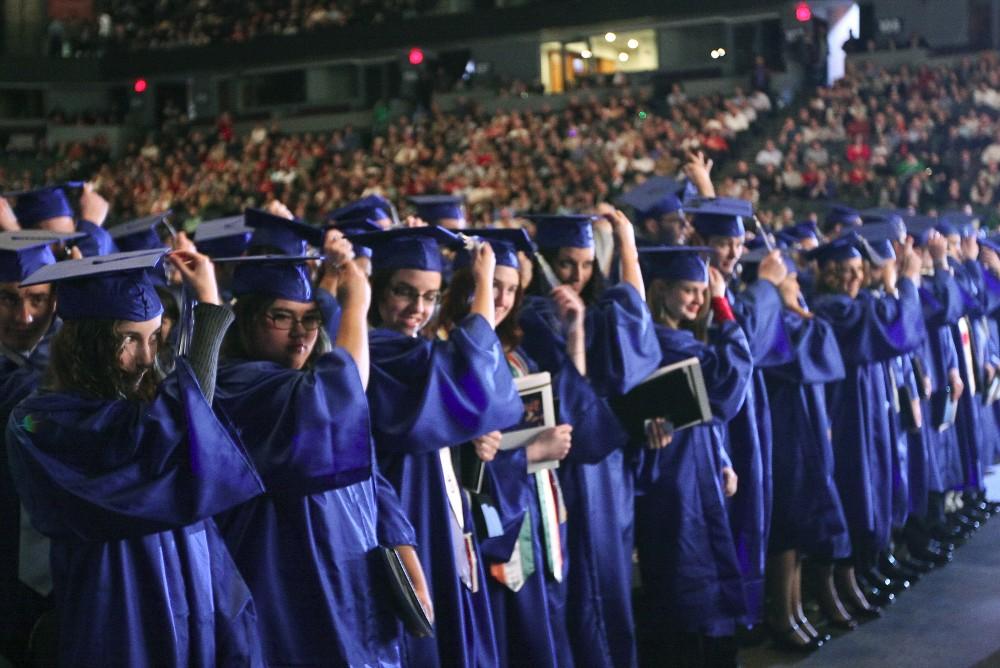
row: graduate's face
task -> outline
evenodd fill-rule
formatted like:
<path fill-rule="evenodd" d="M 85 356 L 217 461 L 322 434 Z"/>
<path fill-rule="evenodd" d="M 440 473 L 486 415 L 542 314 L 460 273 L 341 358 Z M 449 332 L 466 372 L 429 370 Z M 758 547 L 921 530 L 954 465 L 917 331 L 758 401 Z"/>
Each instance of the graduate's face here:
<path fill-rule="evenodd" d="M 717 236 L 710 236 L 707 244 L 714 249 L 715 253 L 712 259 L 712 265 L 716 267 L 724 276 L 731 276 L 735 270 L 736 265 L 743 253 L 744 245 L 743 237 Z"/>
<path fill-rule="evenodd" d="M 594 272 L 595 252 L 593 248 L 562 247 L 558 251 L 553 269 L 556 276 L 562 284 L 570 285 L 576 293 L 580 294 L 592 277 Z"/>
<path fill-rule="evenodd" d="M 674 322 L 679 323 L 697 319 L 701 310 L 704 305 L 707 288 L 707 283 L 696 281 L 679 280 L 667 283 L 663 292 L 662 307 L 665 315 Z"/>
<path fill-rule="evenodd" d="M 115 332 L 120 340 L 118 358 L 119 370 L 123 373 L 124 379 L 133 390 L 137 389 L 144 376 L 153 369 L 158 349 L 162 317 L 158 316 L 150 320 L 141 322 L 120 321 L 115 324 Z"/>
<path fill-rule="evenodd" d="M 55 299 L 50 285 L 44 284 L 19 289 L 17 282 L 0 283 L 0 341 L 5 347 L 17 351 L 32 350 L 51 325 L 55 307 Z"/>
<path fill-rule="evenodd" d="M 322 316 L 314 302 L 299 302 L 282 299 L 276 299 L 257 321 L 254 331 L 252 356 L 256 359 L 270 361 L 287 368 L 299 370 L 303 368 L 313 351 L 319 335 L 319 328 L 322 324 Z"/>
<path fill-rule="evenodd" d="M 863 285 L 864 277 L 864 271 L 863 260 L 860 258 L 853 258 L 841 261 L 836 264 L 835 284 L 838 291 L 852 298 L 856 298 Z"/>
<path fill-rule="evenodd" d="M 498 265 L 495 269 L 493 285 L 494 291 L 495 324 L 499 325 L 509 314 L 514 305 L 520 283 L 519 271 L 511 267 Z"/>
<path fill-rule="evenodd" d="M 442 277 L 439 272 L 413 269 L 400 269 L 394 273 L 379 303 L 379 313 L 383 326 L 408 336 L 415 336 L 430 319 L 440 299 Z"/>

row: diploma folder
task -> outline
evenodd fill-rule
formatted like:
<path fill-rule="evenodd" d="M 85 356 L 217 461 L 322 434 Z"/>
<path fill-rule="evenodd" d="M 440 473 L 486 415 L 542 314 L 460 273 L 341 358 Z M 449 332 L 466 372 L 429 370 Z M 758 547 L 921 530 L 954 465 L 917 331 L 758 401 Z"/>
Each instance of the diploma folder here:
<path fill-rule="evenodd" d="M 397 615 L 402 622 L 407 632 L 416 637 L 433 637 L 433 627 L 417 597 L 413 584 L 395 548 L 379 546 L 377 551 L 385 567 L 386 583 L 392 594 Z"/>
<path fill-rule="evenodd" d="M 610 399 L 611 407 L 633 439 L 644 440 L 646 421 L 660 417 L 671 423 L 674 431 L 710 421 L 712 416 L 700 363 L 697 358 L 692 357 L 660 368 L 627 393 Z"/>

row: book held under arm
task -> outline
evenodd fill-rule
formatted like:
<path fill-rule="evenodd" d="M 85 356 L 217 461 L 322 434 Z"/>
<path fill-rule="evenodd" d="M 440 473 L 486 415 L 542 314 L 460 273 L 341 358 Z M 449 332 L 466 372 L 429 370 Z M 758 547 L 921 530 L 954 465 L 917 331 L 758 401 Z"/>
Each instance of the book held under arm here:
<path fill-rule="evenodd" d="M 645 441 L 647 421 L 659 418 L 670 422 L 675 431 L 710 421 L 712 416 L 704 379 L 698 359 L 693 357 L 660 368 L 627 393 L 609 400 L 611 407 L 634 441 Z"/>
<path fill-rule="evenodd" d="M 500 449 L 507 450 L 526 447 L 543 432 L 557 425 L 556 403 L 553 396 L 551 376 L 547 371 L 515 378 L 515 383 L 524 407 L 521 422 L 503 431 Z M 529 474 L 539 470 L 559 467 L 558 461 L 533 462 L 528 465 Z"/>
<path fill-rule="evenodd" d="M 395 605 L 396 614 L 402 622 L 408 633 L 417 637 L 433 637 L 433 625 L 418 598 L 412 581 L 396 549 L 392 547 L 380 546 L 375 549 L 384 566 L 386 577 L 386 586 L 390 589 Z"/>

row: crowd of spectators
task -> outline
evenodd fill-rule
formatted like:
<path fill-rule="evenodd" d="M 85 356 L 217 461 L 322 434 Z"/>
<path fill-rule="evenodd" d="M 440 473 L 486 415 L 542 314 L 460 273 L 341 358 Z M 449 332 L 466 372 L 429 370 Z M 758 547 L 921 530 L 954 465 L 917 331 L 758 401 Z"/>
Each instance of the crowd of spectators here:
<path fill-rule="evenodd" d="M 287 134 L 261 123 L 244 135 L 236 133 L 231 119 L 225 114 L 213 128 L 182 123 L 127 148 L 125 156 L 94 168 L 54 157 L 45 182 L 71 177 L 95 179 L 102 194 L 112 201 L 112 209 L 124 217 L 170 208 L 190 227 L 203 218 L 231 213 L 278 198 L 287 204 L 297 216 L 316 221 L 327 211 L 364 194 L 378 192 L 403 205 L 406 196 L 447 191 L 466 196 L 471 215 L 480 221 L 522 210 L 553 211 L 586 210 L 612 198 L 644 175 L 677 172 L 687 150 L 703 150 L 720 165 L 748 141 L 747 135 L 771 106 L 766 95 L 707 96 L 689 99 L 681 91 L 664 113 L 655 113 L 648 95 L 623 89 L 604 99 L 591 95 L 571 98 L 566 109 L 489 114 L 472 103 L 447 113 L 433 106 L 429 113 L 389 122 L 384 132 L 369 137 L 351 128 L 321 133 Z M 6 175 L 14 180 L 38 182 L 30 175 Z"/>
<path fill-rule="evenodd" d="M 720 194 L 748 198 L 762 208 L 803 200 L 822 202 L 837 200 L 868 206 L 911 208 L 922 211 L 953 208 L 970 204 L 982 215 L 995 218 L 1000 192 L 1000 64 L 995 54 L 964 59 L 952 66 L 903 66 L 891 71 L 873 64 L 849 65 L 847 75 L 830 88 L 820 87 L 793 113 L 784 118 L 775 132 L 767 134 L 758 150 L 735 161 L 733 171 L 719 185 Z"/>

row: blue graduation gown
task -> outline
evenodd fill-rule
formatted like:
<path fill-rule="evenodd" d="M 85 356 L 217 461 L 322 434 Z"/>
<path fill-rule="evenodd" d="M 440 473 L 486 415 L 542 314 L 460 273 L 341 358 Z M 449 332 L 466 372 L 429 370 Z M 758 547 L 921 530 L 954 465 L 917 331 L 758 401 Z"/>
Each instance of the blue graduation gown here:
<path fill-rule="evenodd" d="M 637 478 L 636 533 L 643 589 L 653 614 L 639 623 L 649 624 L 650 637 L 657 637 L 666 630 L 696 632 L 714 636 L 733 635 L 737 620 L 747 613 L 741 569 L 721 487 L 721 468 L 728 464 L 723 445 L 725 434 L 723 423 L 734 416 L 744 401 L 749 386 L 752 357 L 746 337 L 737 322 L 726 322 L 711 331 L 709 344 L 700 343 L 689 331 L 656 327 L 665 365 L 690 357 L 699 358 L 715 421 L 675 432 L 672 443 L 661 450 L 644 450 Z"/>
<path fill-rule="evenodd" d="M 727 450 L 740 482 L 738 492 L 729 502 L 729 514 L 746 593 L 748 613 L 745 623 L 752 626 L 763 619 L 764 573 L 772 507 L 772 429 L 768 395 L 762 368 L 788 362 L 793 354 L 788 333 L 784 330 L 783 307 L 777 288 L 768 281 L 758 280 L 736 294 L 726 291 L 734 314 L 745 334 L 753 355 L 754 367 L 751 371 L 751 382 L 744 405 L 728 424 Z"/>
<path fill-rule="evenodd" d="M 497 666 L 498 657 L 482 562 L 475 539 L 470 546 L 476 556 L 475 573 L 480 588 L 474 593 L 461 581 L 452 528 L 453 519 L 439 452 L 443 448 L 461 444 L 488 432 L 506 428 L 520 421 L 523 409 L 498 338 L 483 318 L 473 314 L 454 327 L 447 341 L 429 341 L 378 328 L 370 333 L 371 371 L 368 393 L 377 456 L 383 473 L 396 490 L 415 530 L 418 552 L 428 580 L 435 611 L 435 638 L 420 639 L 405 635 L 402 644 L 402 663 L 409 666 Z M 473 522 L 465 494 L 461 494 L 462 531 L 474 535 Z"/>
<path fill-rule="evenodd" d="M 6 433 L 13 479 L 36 528 L 52 539 L 51 562 L 55 598 L 60 617 L 60 664 L 78 666 L 126 665 L 130 666 L 263 665 L 251 596 L 228 552 L 211 516 L 263 492 L 262 484 L 245 453 L 215 417 L 186 362 L 179 360 L 176 371 L 162 383 L 156 399 L 150 404 L 124 400 L 94 400 L 67 393 L 35 392 L 13 410 Z"/>
<path fill-rule="evenodd" d="M 835 477 L 851 535 L 852 548 L 856 554 L 870 555 L 889 546 L 892 522 L 892 469 L 886 385 L 882 362 L 910 351 L 920 343 L 924 330 L 916 287 L 909 279 L 901 278 L 898 284 L 899 297 L 879 297 L 863 289 L 854 300 L 844 295 L 825 294 L 817 298 L 813 311 L 832 325 L 844 360 L 846 375 L 845 380 L 827 385 L 827 401 L 830 414 L 835 461 Z"/>
<path fill-rule="evenodd" d="M 634 622 L 632 612 L 632 552 L 634 541 L 634 474 L 624 450 L 628 443 L 627 434 L 599 402 L 589 415 L 578 411 L 568 414 L 562 405 L 562 418 L 574 424 L 574 448 L 558 470 L 568 515 L 567 623 L 573 648 L 573 661 L 580 666 L 634 666 L 637 662 Z M 560 383 L 587 382 L 597 395 L 605 398 L 626 392 L 660 367 L 660 352 L 651 318 L 643 300 L 630 284 L 621 284 L 606 290 L 596 304 L 588 305 L 586 317 L 587 379 L 581 379 L 572 366 L 564 363 L 565 345 L 550 299 L 539 297 L 526 299 L 519 320 L 525 335 L 522 345 L 540 368 L 556 375 Z M 578 398 L 586 403 L 586 393 Z M 600 415 L 608 415 L 607 419 L 597 420 Z"/>
<path fill-rule="evenodd" d="M 794 342 L 794 358 L 788 363 L 765 368 L 764 372 L 774 425 L 774 444 L 772 470 L 774 483 L 774 496 L 769 547 L 774 552 L 794 549 L 811 556 L 826 559 L 844 558 L 850 555 L 850 542 L 842 504 L 834 479 L 834 463 L 824 385 L 844 380 L 845 370 L 837 341 L 829 324 L 818 318 L 806 319 L 786 310 L 783 317 Z"/>
<path fill-rule="evenodd" d="M 377 471 L 373 470 L 367 403 L 355 363 L 343 349 L 337 348 L 319 359 L 314 369 L 306 372 L 288 369 L 270 362 L 232 361 L 221 366 L 215 400 L 236 426 L 269 492 L 218 516 L 217 522 L 235 561 L 257 602 L 259 630 L 268 665 L 400 665 L 399 630 L 389 599 L 375 584 L 385 576 L 374 551 L 380 541 L 376 526 L 384 519 L 378 511 Z M 412 529 L 404 518 L 391 545 L 414 544 Z"/>
<path fill-rule="evenodd" d="M 47 539 L 36 531 L 22 514 L 20 500 L 11 477 L 7 459 L 6 447 L 0 447 L 0 654 L 10 658 L 15 664 L 21 661 L 32 626 L 41 614 L 52 607 L 51 597 L 47 595 L 51 587 L 51 577 L 48 567 L 49 544 Z M 58 325 L 58 320 L 27 358 L 12 352 L 10 357 L 0 354 L 0 424 L 5 426 L 14 406 L 35 390 L 47 365 L 50 339 Z M 28 575 L 33 581 L 27 584 L 21 581 L 21 550 L 32 557 L 25 566 L 32 570 Z"/>

